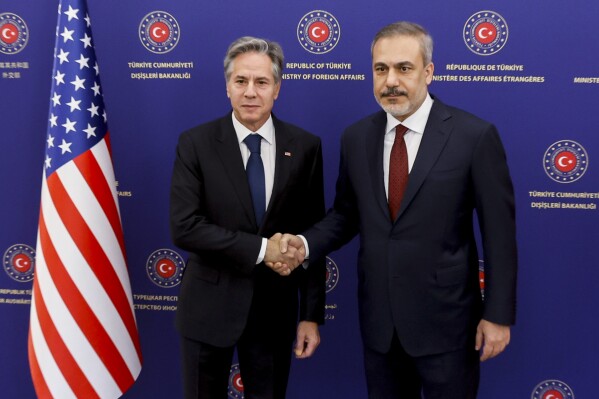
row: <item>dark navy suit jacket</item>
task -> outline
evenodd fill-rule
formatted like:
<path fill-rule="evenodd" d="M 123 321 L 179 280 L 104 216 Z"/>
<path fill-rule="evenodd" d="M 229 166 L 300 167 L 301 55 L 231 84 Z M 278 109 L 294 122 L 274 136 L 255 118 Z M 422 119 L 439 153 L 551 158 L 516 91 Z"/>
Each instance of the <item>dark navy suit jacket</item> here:
<path fill-rule="evenodd" d="M 385 352 L 389 349 L 394 329 L 407 353 L 416 356 L 448 352 L 473 346 L 476 327 L 481 318 L 497 323 L 508 325 L 514 323 L 517 262 L 513 189 L 503 148 L 496 127 L 464 111 L 446 105 L 435 98 L 409 179 L 397 220 L 390 220 L 383 179 L 383 144 L 387 115 L 382 111 L 367 117 L 348 128 L 342 136 L 340 168 L 334 205 L 324 220 L 303 233 L 309 244 L 310 257 L 318 257 L 342 246 L 359 232 L 360 244 L 358 259 L 358 289 L 361 333 L 366 346 L 376 351 Z M 473 222 L 474 210 L 477 215 L 484 251 L 485 279 L 485 302 L 481 297 L 479 286 L 479 256 L 477 252 Z"/>
<path fill-rule="evenodd" d="M 291 342 L 294 338 L 298 319 L 322 323 L 324 315 L 325 277 L 324 259 L 306 269 L 299 267 L 289 277 L 281 277 L 263 264 L 255 265 L 263 237 L 269 237 L 278 232 L 301 232 L 322 218 L 324 214 L 321 143 L 319 138 L 299 128 L 273 117 L 276 141 L 276 153 L 274 183 L 270 201 L 261 227 L 256 224 L 250 191 L 235 130 L 229 115 L 186 131 L 180 135 L 172 179 L 170 216 L 172 235 L 177 246 L 190 252 L 181 287 L 175 323 L 180 333 L 186 337 L 220 347 L 233 346 L 243 331 L 253 302 L 264 332 L 279 338 L 284 335 Z"/>

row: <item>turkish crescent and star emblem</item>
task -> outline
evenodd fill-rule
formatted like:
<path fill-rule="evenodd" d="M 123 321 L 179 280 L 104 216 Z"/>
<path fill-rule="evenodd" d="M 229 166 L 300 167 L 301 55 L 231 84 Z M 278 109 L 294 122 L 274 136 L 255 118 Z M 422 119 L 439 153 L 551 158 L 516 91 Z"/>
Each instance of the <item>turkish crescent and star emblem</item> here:
<path fill-rule="evenodd" d="M 3 265 L 5 270 L 9 277 L 18 282 L 31 282 L 34 276 L 35 262 L 35 251 L 31 246 L 23 244 L 14 244 L 5 251 L 3 259 Z"/>
<path fill-rule="evenodd" d="M 504 18 L 494 11 L 479 11 L 468 18 L 464 26 L 463 33 L 463 38 L 466 45 L 469 49 L 476 54 L 485 56 L 494 54 L 501 50 L 505 45 L 507 41 L 509 32 L 507 24 Z"/>
<path fill-rule="evenodd" d="M 154 11 L 143 17 L 140 23 L 139 29 L 139 34 L 140 40 L 146 49 L 154 53 L 159 54 L 167 53 L 175 48 L 179 41 L 180 35 L 180 27 L 174 16 L 164 11 Z"/>
<path fill-rule="evenodd" d="M 13 43 L 17 40 L 19 35 L 19 31 L 17 27 L 13 24 L 9 22 L 2 27 L 0 40 L 8 44 L 12 44 Z"/>
<path fill-rule="evenodd" d="M 538 384 L 533 390 L 531 397 L 531 399 L 576 399 L 572 390 L 565 382 L 557 380 L 547 380 Z"/>
<path fill-rule="evenodd" d="M 160 249 L 153 252 L 148 258 L 146 266 L 146 270 L 149 278 L 156 285 L 167 288 L 177 286 L 181 282 L 185 265 L 183 258 L 176 252 L 169 249 Z"/>
<path fill-rule="evenodd" d="M 160 21 L 156 21 L 158 22 L 153 23 L 149 30 L 150 37 L 157 43 L 162 43 L 166 41 L 170 35 L 171 30 L 168 25 Z"/>
<path fill-rule="evenodd" d="M 301 18 L 297 28 L 297 36 L 300 43 L 305 50 L 314 54 L 322 54 L 330 52 L 339 42 L 341 32 L 339 22 L 333 15 L 326 11 L 320 10 L 314 10 L 306 14 Z"/>
<path fill-rule="evenodd" d="M 16 14 L 10 13 L 0 13 L 0 53 L 10 55 L 15 54 L 23 50 L 28 42 L 29 30 L 24 20 Z"/>
<path fill-rule="evenodd" d="M 543 162 L 543 166 L 546 173 L 552 180 L 561 183 L 570 183 L 579 180 L 584 174 L 588 168 L 588 155 L 584 147 L 575 141 L 569 140 L 561 140 L 552 144 L 545 152 Z"/>
<path fill-rule="evenodd" d="M 244 388 L 241 376 L 239 364 L 235 364 L 231 367 L 229 379 L 228 396 L 231 399 L 244 399 Z"/>
<path fill-rule="evenodd" d="M 336 286 L 339 280 L 339 269 L 335 262 L 331 258 L 327 256 L 326 259 L 326 293 L 331 292 Z"/>

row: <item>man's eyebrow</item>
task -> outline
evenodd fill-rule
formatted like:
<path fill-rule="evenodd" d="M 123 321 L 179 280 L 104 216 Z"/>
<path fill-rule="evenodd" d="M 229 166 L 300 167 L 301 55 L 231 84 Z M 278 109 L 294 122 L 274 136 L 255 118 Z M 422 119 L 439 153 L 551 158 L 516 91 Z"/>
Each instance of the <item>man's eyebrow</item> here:
<path fill-rule="evenodd" d="M 414 64 L 412 62 L 408 61 L 402 61 L 400 62 L 396 63 L 395 62 L 394 67 L 396 67 L 413 66 Z"/>

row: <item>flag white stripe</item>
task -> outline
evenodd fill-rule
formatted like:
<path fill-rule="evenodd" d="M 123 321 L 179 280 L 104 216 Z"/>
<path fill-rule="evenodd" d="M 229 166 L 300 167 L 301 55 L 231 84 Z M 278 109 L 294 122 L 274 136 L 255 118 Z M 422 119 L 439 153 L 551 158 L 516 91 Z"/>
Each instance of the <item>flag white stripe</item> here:
<path fill-rule="evenodd" d="M 35 258 L 41 258 L 36 265 L 36 276 L 42 295 L 46 302 L 49 314 L 65 344 L 88 379 L 97 392 L 107 392 L 120 391 L 114 380 L 72 316 L 65 304 L 47 269 L 42 249 L 39 248 Z M 48 229 L 50 239 L 67 270 L 71 278 L 82 292 L 89 305 L 105 302 L 100 299 L 101 293 L 106 297 L 105 293 L 89 269 L 87 264 L 69 235 L 49 196 L 48 188 L 45 178 L 42 187 L 42 208 L 46 225 L 53 227 Z M 37 269 L 39 263 L 43 265 L 40 269 Z M 86 290 L 81 290 L 82 283 Z"/>
<path fill-rule="evenodd" d="M 90 188 L 74 163 L 69 162 L 56 172 L 71 199 L 109 259 L 112 265 L 117 265 L 117 270 L 126 270 L 125 262 L 118 241 L 106 216 Z M 134 344 L 124 323 L 108 295 L 94 275 L 92 280 L 92 276 L 86 276 L 80 280 L 76 278 L 82 273 L 73 273 L 69 271 L 83 295 L 123 357 L 128 367 L 132 372 L 141 366 Z M 74 259 L 72 265 L 77 265 L 76 270 L 81 271 L 80 262 L 84 262 L 83 257 L 82 260 Z M 90 269 L 82 268 L 87 272 L 93 274 Z M 121 280 L 121 290 L 126 291 Z"/>
<path fill-rule="evenodd" d="M 48 346 L 39 322 L 35 306 L 35 298 L 38 293 L 34 292 L 32 296 L 30 320 L 30 331 L 32 339 L 32 344 L 35 351 L 35 357 L 46 384 L 53 397 L 68 399 L 72 398 L 76 399 L 76 397 L 60 371 L 56 363 Z M 36 266 L 36 274 L 40 269 L 40 264 L 38 259 Z M 38 248 L 38 254 L 40 253 Z"/>

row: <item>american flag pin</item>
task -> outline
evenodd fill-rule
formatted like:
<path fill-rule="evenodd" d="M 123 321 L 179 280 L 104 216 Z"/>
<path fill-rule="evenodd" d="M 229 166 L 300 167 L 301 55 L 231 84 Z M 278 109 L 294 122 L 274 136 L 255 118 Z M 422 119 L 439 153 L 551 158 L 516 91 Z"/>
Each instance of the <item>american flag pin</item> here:
<path fill-rule="evenodd" d="M 284 155 L 288 157 L 291 157 L 291 152 L 284 152 Z"/>

